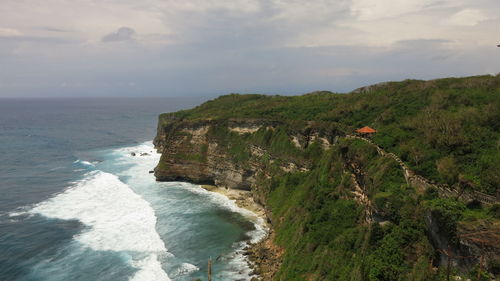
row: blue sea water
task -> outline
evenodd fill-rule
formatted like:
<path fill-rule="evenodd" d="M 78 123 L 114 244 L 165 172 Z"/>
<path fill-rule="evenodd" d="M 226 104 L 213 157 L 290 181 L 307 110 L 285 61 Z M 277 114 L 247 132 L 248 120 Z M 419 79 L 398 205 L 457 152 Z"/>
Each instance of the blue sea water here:
<path fill-rule="evenodd" d="M 176 182 L 158 183 L 150 172 L 160 159 L 151 142 L 155 134 L 158 114 L 191 107 L 202 102 L 202 98 L 152 98 L 140 99 L 0 99 L 0 280 L 190 280 L 198 278 L 206 279 L 207 261 L 210 256 L 214 261 L 214 280 L 250 280 L 251 274 L 241 250 L 249 239 L 257 240 L 265 234 L 262 221 L 253 214 L 241 209 L 221 195 L 208 192 L 195 185 Z"/>

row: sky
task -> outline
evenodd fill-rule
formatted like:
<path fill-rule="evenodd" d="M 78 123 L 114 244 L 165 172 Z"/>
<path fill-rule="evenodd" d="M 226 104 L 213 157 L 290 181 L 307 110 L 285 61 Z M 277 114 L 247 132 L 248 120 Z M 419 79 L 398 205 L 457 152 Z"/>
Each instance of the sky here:
<path fill-rule="evenodd" d="M 203 0 L 0 0 L 0 97 L 37 97 L 162 96 L 213 95 L 232 93 L 260 93 L 289 95 L 321 90 L 347 92 L 359 87 L 384 81 L 397 81 L 407 79 L 432 79 L 441 77 L 498 74 L 500 70 L 500 15 L 500 1 L 494 0 Z"/>

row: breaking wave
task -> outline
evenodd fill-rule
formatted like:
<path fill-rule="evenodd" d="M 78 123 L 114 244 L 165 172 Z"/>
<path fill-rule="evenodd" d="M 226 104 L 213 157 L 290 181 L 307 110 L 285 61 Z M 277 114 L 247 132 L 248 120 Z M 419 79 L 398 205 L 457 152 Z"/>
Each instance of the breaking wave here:
<path fill-rule="evenodd" d="M 107 251 L 120 252 L 130 256 L 130 264 L 138 270 L 131 280 L 170 280 L 168 276 L 162 269 L 159 257 L 168 253 L 166 248 L 155 228 L 157 219 L 151 205 L 140 196 L 135 193 L 115 175 L 99 171 L 93 171 L 86 174 L 84 179 L 76 182 L 65 191 L 48 200 L 37 205 L 29 212 L 33 214 L 39 214 L 49 218 L 68 220 L 76 219 L 88 227 L 80 234 L 73 238 L 84 246 L 96 251 Z"/>

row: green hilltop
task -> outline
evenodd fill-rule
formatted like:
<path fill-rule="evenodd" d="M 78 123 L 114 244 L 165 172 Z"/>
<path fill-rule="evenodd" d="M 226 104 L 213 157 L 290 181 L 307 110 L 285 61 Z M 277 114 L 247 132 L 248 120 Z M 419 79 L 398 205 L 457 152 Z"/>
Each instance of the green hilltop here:
<path fill-rule="evenodd" d="M 500 75 L 442 79 L 427 81 L 410 80 L 384 83 L 366 87 L 344 94 L 323 91 L 297 96 L 278 96 L 229 94 L 207 102 L 193 109 L 160 115 L 159 127 L 174 133 L 176 123 L 212 122 L 206 137 L 225 149 L 235 162 L 244 167 L 250 160 L 258 161 L 267 176 L 258 177 L 257 190 L 253 190 L 254 195 L 270 212 L 273 230 L 272 241 L 283 250 L 279 267 L 272 280 L 368 280 L 372 281 L 399 280 L 446 280 L 447 271 L 442 250 L 449 247 L 459 253 L 464 241 L 460 235 L 482 231 L 499 233 L 500 225 L 500 208 L 498 204 L 483 205 L 477 202 L 465 202 L 457 196 L 444 196 L 432 187 L 420 189 L 408 183 L 397 159 L 418 175 L 436 183 L 458 190 L 458 194 L 480 192 L 492 198 L 497 197 L 500 184 Z M 297 148 L 289 137 L 308 127 L 323 135 L 336 136 L 335 145 L 325 148 L 317 141 L 307 147 Z M 255 132 L 238 134 L 229 130 L 227 124 L 236 120 L 246 120 L 274 122 L 274 129 L 261 128 Z M 481 280 L 493 280 L 500 270 L 497 244 L 493 241 L 488 256 L 481 274 Z M 466 278 L 476 278 L 479 268 L 477 256 L 468 263 L 453 265 L 452 274 Z M 378 130 L 370 141 L 350 137 L 358 127 L 369 126 Z M 199 148 L 199 154 L 181 155 L 183 159 L 203 163 L 207 161 L 207 146 Z M 292 162 L 308 169 L 285 172 L 278 165 Z M 266 152 L 256 160 L 249 149 L 254 145 L 263 148 Z M 363 196 L 353 194 L 357 184 L 361 185 Z M 387 153 L 393 153 L 394 157 L 381 157 L 380 148 Z M 167 169 L 167 163 L 160 162 L 157 169 Z M 477 253 L 483 253 L 476 246 Z"/>
<path fill-rule="evenodd" d="M 190 120 L 203 119 L 254 118 L 291 122 L 297 120 L 304 121 L 325 122 L 336 125 L 336 129 L 351 134 L 355 129 L 367 125 L 378 130 L 372 140 L 383 148 L 396 154 L 416 172 L 432 180 L 452 185 L 458 182 L 460 177 L 470 181 L 476 189 L 494 195 L 500 183 L 500 75 L 459 78 L 451 78 L 427 81 L 407 80 L 400 82 L 389 82 L 363 88 L 347 94 L 340 94 L 323 91 L 297 96 L 272 96 L 252 94 L 243 95 L 237 94 L 226 95 L 207 102 L 193 109 L 174 113 L 177 117 Z"/>

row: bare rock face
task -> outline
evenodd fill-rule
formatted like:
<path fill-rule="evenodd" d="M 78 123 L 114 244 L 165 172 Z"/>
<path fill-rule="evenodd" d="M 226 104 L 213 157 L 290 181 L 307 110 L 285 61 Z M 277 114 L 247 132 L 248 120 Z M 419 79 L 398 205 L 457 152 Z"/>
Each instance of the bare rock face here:
<path fill-rule="evenodd" d="M 193 127 L 188 126 L 186 123 L 184 127 L 182 124 L 171 123 L 164 127 L 159 127 L 158 133 L 154 142 L 156 147 L 162 154 L 159 164 L 154 170 L 155 177 L 159 181 L 188 181 L 201 184 L 213 184 L 214 182 L 208 171 L 208 162 L 204 161 L 207 153 L 202 151 L 202 146 L 207 144 L 207 140 L 204 136 L 208 127 L 206 124 L 197 124 Z"/>
<path fill-rule="evenodd" d="M 256 175 L 261 167 L 253 165 L 251 161 L 239 165 L 232 157 L 227 154 L 227 147 L 209 133 L 217 127 L 226 129 L 237 134 L 253 133 L 266 124 L 253 120 L 221 122 L 206 120 L 191 122 L 172 120 L 169 122 L 160 123 L 157 136 L 154 141 L 155 146 L 162 155 L 160 162 L 154 171 L 157 181 L 187 181 L 198 184 L 210 184 L 228 188 L 250 190 L 252 185 L 256 182 Z"/>

